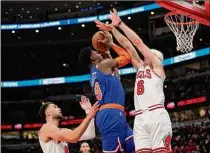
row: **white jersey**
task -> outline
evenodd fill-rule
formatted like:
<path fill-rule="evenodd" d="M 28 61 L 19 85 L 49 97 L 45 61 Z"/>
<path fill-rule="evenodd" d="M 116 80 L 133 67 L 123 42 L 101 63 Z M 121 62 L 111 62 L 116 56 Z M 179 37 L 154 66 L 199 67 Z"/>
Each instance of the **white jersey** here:
<path fill-rule="evenodd" d="M 139 68 L 136 74 L 136 78 L 134 92 L 134 101 L 135 109 L 136 111 L 140 110 L 144 110 L 148 109 L 148 107 L 155 105 L 160 104 L 164 105 L 165 98 L 163 90 L 163 85 L 165 78 L 165 76 L 163 77 L 158 76 L 149 66 L 143 66 Z"/>
<path fill-rule="evenodd" d="M 40 144 L 43 151 L 43 153 L 69 153 L 68 147 L 67 143 L 63 142 L 57 142 L 57 141 L 53 139 L 47 142 L 45 142 L 39 139 Z"/>

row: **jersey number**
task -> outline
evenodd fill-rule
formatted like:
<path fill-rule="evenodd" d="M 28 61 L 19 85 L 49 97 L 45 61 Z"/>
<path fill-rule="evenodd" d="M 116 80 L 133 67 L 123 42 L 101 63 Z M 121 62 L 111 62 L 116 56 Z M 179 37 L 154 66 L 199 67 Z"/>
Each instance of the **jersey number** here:
<path fill-rule="evenodd" d="M 139 80 L 137 84 L 137 95 L 142 95 L 144 92 L 144 80 Z"/>
<path fill-rule="evenodd" d="M 99 85 L 98 82 L 96 82 L 94 88 L 94 90 L 97 100 L 101 100 L 102 98 L 102 93 Z"/>

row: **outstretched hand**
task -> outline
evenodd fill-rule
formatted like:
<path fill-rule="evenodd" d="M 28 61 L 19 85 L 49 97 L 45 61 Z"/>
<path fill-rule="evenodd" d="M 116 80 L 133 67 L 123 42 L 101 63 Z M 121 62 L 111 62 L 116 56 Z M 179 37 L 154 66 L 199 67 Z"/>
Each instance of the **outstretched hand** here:
<path fill-rule="evenodd" d="M 88 117 L 92 118 L 91 119 L 95 117 L 96 114 L 99 109 L 99 102 L 96 102 L 91 108 L 88 114 Z"/>
<path fill-rule="evenodd" d="M 90 110 L 92 105 L 91 104 L 89 98 L 85 97 L 87 96 L 82 95 L 81 98 L 80 105 L 82 109 L 87 113 L 85 114 L 88 114 Z"/>
<path fill-rule="evenodd" d="M 119 26 L 119 25 L 121 21 L 120 17 L 119 17 L 116 9 L 114 7 L 112 12 L 111 10 L 110 13 L 111 15 L 109 17 L 112 21 L 111 25 L 115 26 L 115 27 Z"/>
<path fill-rule="evenodd" d="M 100 30 L 109 31 L 110 31 L 115 27 L 119 26 L 119 25 L 121 21 L 120 17 L 119 17 L 116 9 L 114 7 L 112 11 L 110 11 L 110 15 L 109 17 L 112 21 L 112 23 L 111 24 L 107 24 L 103 23 L 98 20 L 95 20 L 96 25 Z"/>
<path fill-rule="evenodd" d="M 97 102 L 92 106 L 90 102 L 89 98 L 85 97 L 87 96 L 82 95 L 81 98 L 80 105 L 83 110 L 85 110 L 86 114 L 89 114 L 87 115 L 91 118 L 94 118 L 96 114 L 96 113 L 99 109 L 99 103 Z"/>
<path fill-rule="evenodd" d="M 109 24 L 105 24 L 99 21 L 100 20 L 95 20 L 96 26 L 101 30 L 108 31 L 110 31 L 114 28 L 111 24 L 107 25 Z"/>

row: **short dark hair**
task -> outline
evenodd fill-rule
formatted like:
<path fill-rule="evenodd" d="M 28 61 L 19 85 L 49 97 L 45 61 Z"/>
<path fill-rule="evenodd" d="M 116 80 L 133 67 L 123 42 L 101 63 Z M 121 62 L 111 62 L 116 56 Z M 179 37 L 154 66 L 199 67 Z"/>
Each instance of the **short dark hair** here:
<path fill-rule="evenodd" d="M 89 66 L 91 63 L 91 59 L 90 59 L 92 48 L 91 47 L 87 47 L 81 50 L 79 55 L 79 59 L 78 59 L 80 64 L 83 65 Z"/>
<path fill-rule="evenodd" d="M 47 103 L 43 103 L 41 107 L 40 106 L 39 114 L 41 117 L 41 118 L 45 120 L 46 118 L 45 111 L 48 107 L 50 104 L 54 104 L 51 102 L 45 102 Z"/>

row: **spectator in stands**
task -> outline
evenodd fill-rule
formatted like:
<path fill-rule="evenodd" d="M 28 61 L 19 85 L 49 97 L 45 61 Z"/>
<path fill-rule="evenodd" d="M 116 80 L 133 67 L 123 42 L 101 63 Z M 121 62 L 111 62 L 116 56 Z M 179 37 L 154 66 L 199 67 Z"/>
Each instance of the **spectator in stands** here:
<path fill-rule="evenodd" d="M 80 152 L 83 153 L 90 153 L 90 147 L 88 143 L 87 142 L 83 142 L 80 147 Z"/>

